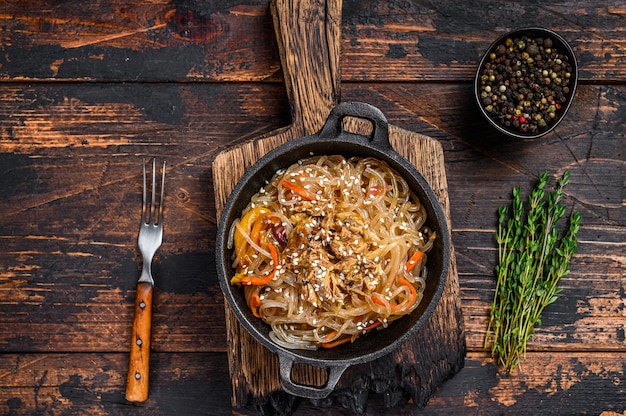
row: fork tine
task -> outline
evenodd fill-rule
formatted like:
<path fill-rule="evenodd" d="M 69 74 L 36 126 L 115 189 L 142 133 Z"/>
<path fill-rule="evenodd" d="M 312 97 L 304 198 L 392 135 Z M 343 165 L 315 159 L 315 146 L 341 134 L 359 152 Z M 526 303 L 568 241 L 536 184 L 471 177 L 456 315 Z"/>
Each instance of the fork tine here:
<path fill-rule="evenodd" d="M 153 159 L 152 168 L 152 194 L 151 198 L 150 217 L 150 224 L 154 225 L 155 223 L 155 218 L 156 210 L 155 206 L 156 200 L 156 158 Z"/>
<path fill-rule="evenodd" d="M 161 224 L 163 215 L 164 192 L 165 174 L 166 167 L 166 163 L 164 160 L 163 165 L 162 171 L 161 186 L 161 191 L 159 207 L 158 216 L 158 224 Z"/>
<path fill-rule="evenodd" d="M 147 190 L 146 169 L 146 163 L 144 158 L 143 160 L 143 188 L 142 209 L 142 222 L 145 223 L 147 222 Z"/>

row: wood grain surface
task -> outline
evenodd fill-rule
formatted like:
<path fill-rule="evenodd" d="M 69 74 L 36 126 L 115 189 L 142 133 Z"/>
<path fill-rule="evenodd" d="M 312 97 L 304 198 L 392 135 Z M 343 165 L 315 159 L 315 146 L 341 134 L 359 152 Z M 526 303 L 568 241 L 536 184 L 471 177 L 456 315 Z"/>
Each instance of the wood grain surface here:
<path fill-rule="evenodd" d="M 232 410 L 223 298 L 217 282 L 213 255 L 216 220 L 212 162 L 219 152 L 291 124 L 292 118 L 267 1 L 64 2 L 11 0 L 0 3 L 0 377 L 0 415 L 114 414 L 276 414 L 280 400 L 255 409 Z M 625 7 L 611 2 L 557 2 L 349 1 L 343 3 L 341 38 L 341 101 L 362 100 L 381 108 L 392 125 L 436 139 L 443 147 L 468 355 L 463 369 L 436 391 L 423 410 L 408 402 L 388 410 L 389 397 L 371 392 L 364 414 L 484 414 L 560 414 L 623 415 L 626 410 L 625 206 L 626 64 Z M 521 369 L 505 378 L 481 347 L 494 284 L 496 209 L 509 201 L 512 186 L 528 191 L 538 171 L 546 169 L 555 177 L 567 168 L 573 173 L 565 194 L 568 209 L 580 209 L 583 219 L 578 251 L 557 302 L 547 309 Z M 570 113 L 554 132 L 538 142 L 509 140 L 489 127 L 475 107 L 470 82 L 480 55 L 496 36 L 508 30 L 535 24 L 556 30 L 572 44 L 580 66 L 580 84 Z M 164 241 L 156 259 L 151 366 L 151 398 L 141 407 L 123 400 L 136 280 L 141 266 L 136 242 L 141 208 L 141 159 L 152 155 L 168 161 Z M 349 402 L 329 408 L 300 403 L 297 415 L 354 414 Z"/>

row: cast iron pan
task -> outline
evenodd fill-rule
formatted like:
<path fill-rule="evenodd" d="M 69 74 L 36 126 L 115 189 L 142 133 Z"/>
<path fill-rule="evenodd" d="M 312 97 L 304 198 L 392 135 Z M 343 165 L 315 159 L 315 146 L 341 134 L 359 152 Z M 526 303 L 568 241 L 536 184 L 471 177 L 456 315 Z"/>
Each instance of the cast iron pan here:
<path fill-rule="evenodd" d="M 330 394 L 343 373 L 349 366 L 370 361 L 389 353 L 411 337 L 425 324 L 440 300 L 448 273 L 450 258 L 450 238 L 446 220 L 442 208 L 428 183 L 415 167 L 392 148 L 389 141 L 389 128 L 386 118 L 380 110 L 368 104 L 357 102 L 346 102 L 338 105 L 332 110 L 322 129 L 316 134 L 292 140 L 268 152 L 247 171 L 237 184 L 227 200 L 219 223 L 216 244 L 217 269 L 221 287 L 233 312 L 249 333 L 271 351 L 278 355 L 280 366 L 280 382 L 285 391 L 294 395 L 310 398 L 323 398 Z M 252 196 L 278 171 L 312 155 L 328 155 L 339 154 L 347 158 L 352 156 L 371 157 L 385 161 L 404 178 L 425 207 L 428 219 L 426 225 L 436 232 L 438 237 L 432 250 L 428 255 L 428 271 L 427 284 L 422 301 L 412 313 L 392 323 L 388 328 L 362 336 L 353 343 L 344 344 L 331 349 L 319 349 L 315 351 L 285 349 L 272 342 L 269 337 L 270 327 L 260 319 L 253 316 L 245 300 L 241 287 L 231 285 L 230 280 L 234 273 L 231 263 L 232 250 L 227 249 L 228 234 L 232 224 L 239 217 Z M 321 387 L 298 384 L 291 379 L 291 369 L 297 363 L 313 365 L 328 370 L 328 381 Z M 373 128 L 370 136 L 351 133 L 344 129 L 343 120 L 348 116 L 368 120 Z"/>

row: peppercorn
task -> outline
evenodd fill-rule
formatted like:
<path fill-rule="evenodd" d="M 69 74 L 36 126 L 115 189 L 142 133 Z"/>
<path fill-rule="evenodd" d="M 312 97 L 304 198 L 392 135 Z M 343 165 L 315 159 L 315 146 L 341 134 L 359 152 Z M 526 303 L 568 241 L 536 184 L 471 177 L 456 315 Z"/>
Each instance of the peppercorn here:
<path fill-rule="evenodd" d="M 532 56 L 534 56 L 538 54 L 539 53 L 539 49 L 536 44 L 532 44 L 527 47 L 527 53 Z"/>
<path fill-rule="evenodd" d="M 566 103 L 572 90 L 571 85 L 573 68 L 567 55 L 563 53 L 550 37 L 533 37 L 529 35 L 508 37 L 498 44 L 487 54 L 479 76 L 479 94 L 483 108 L 491 118 L 502 125 L 524 133 L 530 132 L 534 133 L 546 129 L 559 116 L 561 104 Z"/>

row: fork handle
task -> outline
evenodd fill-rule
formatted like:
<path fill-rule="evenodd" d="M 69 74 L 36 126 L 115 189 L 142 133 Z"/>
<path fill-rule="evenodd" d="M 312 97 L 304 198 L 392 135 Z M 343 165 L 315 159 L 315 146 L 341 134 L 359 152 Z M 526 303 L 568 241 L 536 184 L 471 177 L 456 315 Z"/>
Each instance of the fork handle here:
<path fill-rule="evenodd" d="M 149 377 L 150 341 L 152 313 L 152 305 L 153 285 L 149 283 L 141 282 L 137 284 L 131 346 L 129 366 L 127 378 L 126 395 L 127 400 L 133 402 L 143 402 L 147 400 L 149 389 L 148 385 Z"/>

